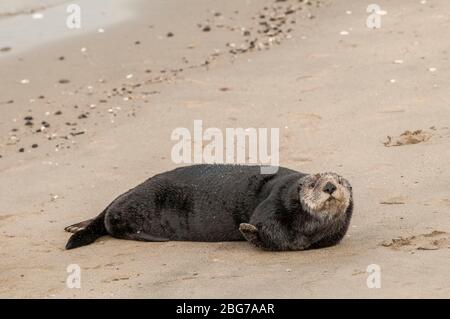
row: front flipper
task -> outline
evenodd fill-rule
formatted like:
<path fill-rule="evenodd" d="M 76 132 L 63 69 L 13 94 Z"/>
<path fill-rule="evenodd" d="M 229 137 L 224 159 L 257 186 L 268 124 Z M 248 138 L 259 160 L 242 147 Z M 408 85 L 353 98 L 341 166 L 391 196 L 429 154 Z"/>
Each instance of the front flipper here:
<path fill-rule="evenodd" d="M 263 247 L 262 243 L 260 239 L 258 230 L 254 225 L 246 223 L 241 223 L 239 227 L 239 229 L 242 234 L 246 240 L 257 247 Z"/>

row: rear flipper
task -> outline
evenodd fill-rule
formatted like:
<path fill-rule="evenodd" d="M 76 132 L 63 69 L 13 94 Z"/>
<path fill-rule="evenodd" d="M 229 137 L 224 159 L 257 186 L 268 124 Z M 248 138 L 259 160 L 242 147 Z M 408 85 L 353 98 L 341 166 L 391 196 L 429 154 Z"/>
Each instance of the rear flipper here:
<path fill-rule="evenodd" d="M 90 244 L 103 235 L 107 235 L 107 231 L 105 227 L 104 221 L 106 210 L 98 216 L 89 223 L 83 228 L 74 233 L 69 239 L 65 247 L 67 249 L 71 249 Z M 85 221 L 78 224 L 82 224 L 89 221 Z"/>
<path fill-rule="evenodd" d="M 65 227 L 64 230 L 71 233 L 75 233 L 81 230 L 86 228 L 94 219 L 90 219 Z"/>

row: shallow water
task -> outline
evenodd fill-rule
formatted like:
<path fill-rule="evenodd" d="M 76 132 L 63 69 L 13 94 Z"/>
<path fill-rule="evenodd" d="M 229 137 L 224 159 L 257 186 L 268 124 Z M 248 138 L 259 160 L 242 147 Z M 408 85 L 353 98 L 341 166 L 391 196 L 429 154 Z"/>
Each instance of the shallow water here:
<path fill-rule="evenodd" d="M 0 4 L 0 48 L 11 48 L 0 51 L 0 58 L 26 51 L 33 47 L 47 44 L 53 42 L 71 37 L 75 37 L 87 32 L 106 32 L 109 26 L 123 22 L 134 17 L 133 4 L 139 0 L 118 0 L 114 1 L 102 0 L 91 1 L 87 0 L 76 1 L 80 9 L 80 28 L 69 28 L 67 21 L 73 11 L 66 12 L 72 1 L 62 0 L 50 0 L 42 1 L 20 0 L 2 0 Z"/>
<path fill-rule="evenodd" d="M 2 0 L 0 3 L 0 18 L 11 16 L 19 15 L 37 11 L 49 8 L 65 3 L 70 3 L 70 0 Z"/>

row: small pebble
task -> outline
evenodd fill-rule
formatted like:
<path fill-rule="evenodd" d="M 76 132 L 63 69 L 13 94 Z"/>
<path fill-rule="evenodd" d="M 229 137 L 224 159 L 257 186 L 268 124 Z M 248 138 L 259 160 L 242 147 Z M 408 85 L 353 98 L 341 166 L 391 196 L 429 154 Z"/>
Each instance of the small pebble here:
<path fill-rule="evenodd" d="M 66 79 L 60 79 L 59 82 L 61 84 L 66 84 L 70 82 L 70 80 Z"/>
<path fill-rule="evenodd" d="M 168 32 L 166 36 L 168 37 L 172 37 L 175 35 L 171 32 Z"/>
<path fill-rule="evenodd" d="M 208 26 L 204 26 L 202 30 L 204 32 L 209 32 L 211 29 L 211 27 L 207 25 Z"/>
<path fill-rule="evenodd" d="M 37 148 L 38 146 L 38 144 L 32 144 L 32 148 Z"/>

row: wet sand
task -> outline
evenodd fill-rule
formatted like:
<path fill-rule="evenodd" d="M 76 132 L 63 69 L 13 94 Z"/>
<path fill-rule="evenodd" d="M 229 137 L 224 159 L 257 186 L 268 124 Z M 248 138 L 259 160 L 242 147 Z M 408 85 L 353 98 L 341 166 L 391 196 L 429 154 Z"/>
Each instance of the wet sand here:
<path fill-rule="evenodd" d="M 450 25 L 447 13 L 450 4 L 443 0 L 424 3 L 403 0 L 381 6 L 385 12 L 380 30 L 366 28 L 367 8 L 358 1 L 324 1 L 319 7 L 292 1 L 176 1 L 116 2 L 129 8 L 126 20 L 115 17 L 114 8 L 103 10 L 104 20 L 96 20 L 65 39 L 46 33 L 38 46 L 22 31 L 20 38 L 9 36 L 19 31 L 0 32 L 0 297 L 55 298 L 103 297 L 134 298 L 237 298 L 450 297 L 450 218 L 450 169 L 450 140 L 448 96 L 450 42 L 443 35 Z M 280 127 L 281 165 L 307 172 L 335 171 L 347 177 L 353 185 L 355 200 L 354 217 L 347 236 L 339 246 L 314 251 L 271 253 L 255 250 L 246 243 L 143 243 L 103 237 L 94 244 L 71 251 L 63 250 L 69 235 L 62 230 L 65 226 L 97 215 L 113 198 L 154 174 L 178 166 L 171 161 L 171 132 L 178 127 L 192 128 L 194 119 L 202 119 L 204 127 Z M 31 19 L 29 14 L 1 17 L 0 25 L 13 27 L 9 19 L 30 18 L 22 26 L 57 19 L 58 6 L 42 11 L 43 19 Z M 78 264 L 81 268 L 81 289 L 66 288 L 67 265 Z M 368 264 L 381 266 L 381 289 L 370 289 L 366 286 Z"/>

